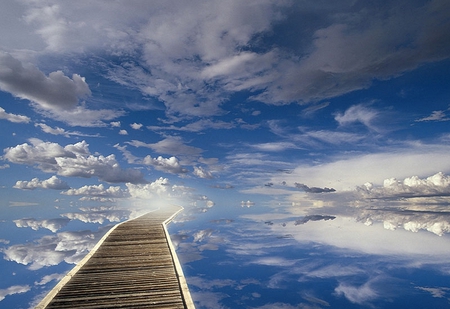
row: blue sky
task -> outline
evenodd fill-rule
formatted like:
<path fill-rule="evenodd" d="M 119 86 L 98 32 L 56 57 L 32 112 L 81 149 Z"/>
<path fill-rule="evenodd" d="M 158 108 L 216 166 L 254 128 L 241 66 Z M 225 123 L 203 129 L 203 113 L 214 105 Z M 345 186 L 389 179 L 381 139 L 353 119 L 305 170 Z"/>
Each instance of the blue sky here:
<path fill-rule="evenodd" d="M 0 3 L 0 127 L 2 131 L 0 165 L 0 234 L 2 281 L 0 288 L 0 308 L 30 308 L 92 247 L 109 226 L 168 203 L 180 204 L 186 209 L 172 228 L 198 308 L 264 308 L 387 307 L 380 302 L 387 282 L 402 292 L 388 297 L 392 306 L 404 305 L 408 297 L 439 306 L 449 306 L 449 265 L 444 257 L 449 255 L 450 137 L 450 6 L 448 1 L 231 1 L 52 1 L 10 0 Z M 212 261 L 219 261 L 230 277 L 217 276 Z M 243 303 L 229 303 L 226 297 L 232 290 Z M 281 291 L 295 291 L 295 297 L 283 299 Z M 230 271 L 241 266 L 245 279 Z M 323 272 L 336 272 L 335 276 L 324 276 Z"/>

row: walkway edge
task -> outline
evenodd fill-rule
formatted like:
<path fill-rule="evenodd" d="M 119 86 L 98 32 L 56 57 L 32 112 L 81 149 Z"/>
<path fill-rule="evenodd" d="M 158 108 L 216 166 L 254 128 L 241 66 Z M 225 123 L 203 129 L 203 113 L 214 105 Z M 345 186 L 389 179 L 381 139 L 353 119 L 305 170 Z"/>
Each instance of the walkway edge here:
<path fill-rule="evenodd" d="M 87 255 L 68 272 L 59 282 L 44 298 L 34 309 L 44 309 L 53 299 L 58 293 L 66 284 L 87 262 L 94 254 L 110 234 L 119 226 L 129 220 L 122 222 L 115 225 L 105 234 Z"/>
<path fill-rule="evenodd" d="M 183 297 L 184 302 L 187 309 L 195 309 L 194 303 L 191 296 L 185 277 L 174 246 L 167 229 L 167 224 L 169 224 L 173 219 L 179 213 L 185 209 L 180 205 L 181 209 L 176 212 L 169 218 L 163 222 L 163 226 L 169 248 L 171 252 L 173 262 L 174 262 L 176 272 L 180 286 Z"/>
<path fill-rule="evenodd" d="M 121 225 L 137 218 L 133 218 L 117 224 L 110 228 L 85 257 L 70 270 L 47 295 L 43 298 L 35 308 L 36 309 L 45 309 L 61 290 L 71 279 L 90 259 L 114 230 Z M 180 209 L 167 219 L 161 223 L 164 231 L 166 240 L 175 268 L 175 272 L 177 277 L 185 308 L 190 309 L 195 309 L 195 307 L 190 294 L 187 283 L 184 276 L 181 265 L 179 261 L 173 244 L 167 229 L 167 225 L 172 221 L 174 217 L 185 209 L 181 206 L 177 205 Z"/>

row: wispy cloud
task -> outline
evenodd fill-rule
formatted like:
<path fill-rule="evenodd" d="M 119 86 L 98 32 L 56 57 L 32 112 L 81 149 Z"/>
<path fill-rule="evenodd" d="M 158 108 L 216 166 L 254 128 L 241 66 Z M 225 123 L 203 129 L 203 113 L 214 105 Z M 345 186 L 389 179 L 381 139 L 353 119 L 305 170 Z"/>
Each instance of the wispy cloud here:
<path fill-rule="evenodd" d="M 36 206 L 40 204 L 35 202 L 30 202 L 14 201 L 10 201 L 9 204 L 10 207 L 21 207 Z"/>
<path fill-rule="evenodd" d="M 6 296 L 11 295 L 25 293 L 31 290 L 31 287 L 28 285 L 13 285 L 15 286 L 11 286 L 5 289 L 0 289 L 0 301 L 2 301 Z"/>
<path fill-rule="evenodd" d="M 65 129 L 58 127 L 53 128 L 50 126 L 44 123 L 37 123 L 36 122 L 35 127 L 40 127 L 43 132 L 48 133 L 54 135 L 62 135 L 66 137 L 75 136 L 93 137 L 97 137 L 101 136 L 99 134 L 91 135 L 79 132 L 80 131 L 66 131 Z"/>
<path fill-rule="evenodd" d="M 120 110 L 108 109 L 89 109 L 84 105 L 80 105 L 68 110 L 46 110 L 38 109 L 38 112 L 47 117 L 53 119 L 63 122 L 71 126 L 90 127 L 104 127 L 108 126 L 108 121 L 115 119 L 124 115 L 124 111 Z"/>
<path fill-rule="evenodd" d="M 381 132 L 385 129 L 376 124 L 379 120 L 380 112 L 374 109 L 364 105 L 360 104 L 361 105 L 356 105 L 352 106 L 346 110 L 343 114 L 339 113 L 335 116 L 335 120 L 339 123 L 340 126 L 347 126 L 356 123 L 360 123 L 367 127 L 367 128 L 376 132 Z"/>
<path fill-rule="evenodd" d="M 7 113 L 4 109 L 0 107 L 0 119 L 4 119 L 14 123 L 28 123 L 32 120 L 28 117 L 23 115 L 19 115 L 10 113 Z"/>
<path fill-rule="evenodd" d="M 300 148 L 295 144 L 290 142 L 270 142 L 268 143 L 252 144 L 251 147 L 256 149 L 260 151 L 276 152 L 280 152 L 285 150 L 288 149 L 296 149 Z"/>
<path fill-rule="evenodd" d="M 158 153 L 173 155 L 186 155 L 184 156 L 193 155 L 200 155 L 203 151 L 202 149 L 195 147 L 185 145 L 181 137 L 174 136 L 170 136 L 156 143 L 147 143 L 137 140 L 133 140 L 126 143 L 135 147 L 144 147 L 149 148 L 153 150 Z"/>
<path fill-rule="evenodd" d="M 10 165 L 8 164 L 4 164 L 0 166 L 0 170 L 5 169 L 11 168 L 10 167 Z"/>
<path fill-rule="evenodd" d="M 450 118 L 447 114 L 448 110 L 444 111 L 445 110 L 439 110 L 437 111 L 433 111 L 429 116 L 421 118 L 416 120 L 416 122 L 439 121 L 449 121 L 450 119 Z"/>
<path fill-rule="evenodd" d="M 222 121 L 215 121 L 208 119 L 202 119 L 188 124 L 184 126 L 178 127 L 173 125 L 164 127 L 165 126 L 146 126 L 150 130 L 156 131 L 169 130 L 178 131 L 195 132 L 199 132 L 210 129 L 231 129 L 237 126 L 236 124 L 228 122 Z"/>
<path fill-rule="evenodd" d="M 318 141 L 324 143 L 333 145 L 346 144 L 352 144 L 357 143 L 364 140 L 367 137 L 359 133 L 343 132 L 327 130 L 320 130 L 318 131 L 303 129 L 301 130 L 305 132 L 301 135 L 293 135 L 292 138 L 296 140 L 304 143 L 307 145 L 314 145 L 314 142 Z"/>
<path fill-rule="evenodd" d="M 325 108 L 329 106 L 330 104 L 330 102 L 325 102 L 318 104 L 314 104 L 304 109 L 303 108 L 302 115 L 304 117 L 310 117 L 320 110 Z"/>
<path fill-rule="evenodd" d="M 54 273 L 55 274 L 45 275 L 39 282 L 35 282 L 35 285 L 44 285 L 52 281 L 60 281 L 65 275 L 66 274 L 62 274 Z"/>
<path fill-rule="evenodd" d="M 373 284 L 378 279 L 372 279 L 362 285 L 358 286 L 353 285 L 341 282 L 335 289 L 336 295 L 341 295 L 348 299 L 350 302 L 361 305 L 369 303 L 375 300 L 381 296 L 380 292 L 375 288 Z"/>
<path fill-rule="evenodd" d="M 442 298 L 446 297 L 447 294 L 450 294 L 450 288 L 446 287 L 416 287 L 417 289 L 428 292 L 434 297 L 437 298 Z"/>

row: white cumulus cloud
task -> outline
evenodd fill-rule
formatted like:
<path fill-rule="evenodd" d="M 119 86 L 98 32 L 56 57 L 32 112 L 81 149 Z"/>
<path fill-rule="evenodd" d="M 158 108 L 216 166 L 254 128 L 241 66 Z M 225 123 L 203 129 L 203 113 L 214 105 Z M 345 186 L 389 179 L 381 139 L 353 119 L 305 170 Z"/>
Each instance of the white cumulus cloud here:
<path fill-rule="evenodd" d="M 171 187 L 169 180 L 166 178 L 160 177 L 160 178 L 151 183 L 143 184 L 137 184 L 127 183 L 126 185 L 130 194 L 133 198 L 148 199 L 157 196 L 162 196 L 167 195 Z"/>
<path fill-rule="evenodd" d="M 157 170 L 174 174 L 184 174 L 188 172 L 188 170 L 182 167 L 179 161 L 176 157 L 164 158 L 161 156 L 156 157 L 158 158 L 153 158 L 149 155 L 148 155 L 143 159 L 142 163 L 146 165 L 150 165 L 152 166 Z"/>
<path fill-rule="evenodd" d="M 361 193 L 366 197 L 373 198 L 400 198 L 425 197 L 450 196 L 450 177 L 441 172 L 422 179 L 417 176 L 408 177 L 403 180 L 398 180 L 394 178 L 385 179 L 382 186 L 375 186 L 370 183 L 358 187 L 357 191 Z"/>
<path fill-rule="evenodd" d="M 65 218 L 49 219 L 40 220 L 38 219 L 30 218 L 28 219 L 23 219 L 13 220 L 17 227 L 29 227 L 33 229 L 33 230 L 37 230 L 41 228 L 45 228 L 55 233 L 57 231 L 66 225 L 67 225 L 70 220 Z"/>
<path fill-rule="evenodd" d="M 78 232 L 62 232 L 55 235 L 43 237 L 34 242 L 23 244 L 19 244 L 11 246 L 3 250 L 4 258 L 9 261 L 13 261 L 20 264 L 27 265 L 30 270 L 37 270 L 47 266 L 57 265 L 64 261 L 71 264 L 76 263 L 90 250 L 93 248 L 103 234 L 103 232 L 80 231 Z"/>
<path fill-rule="evenodd" d="M 138 183 L 144 182 L 142 173 L 135 169 L 122 169 L 113 154 L 106 156 L 101 155 L 97 156 L 90 154 L 88 144 L 84 141 L 73 144 L 69 144 L 63 147 L 56 143 L 44 142 L 37 139 L 30 139 L 31 145 L 27 143 L 4 149 L 4 158 L 13 163 L 32 165 L 36 166 L 44 172 L 55 172 L 59 175 L 70 177 L 82 177 L 86 178 L 97 177 L 101 180 L 113 183 L 125 182 Z"/>
<path fill-rule="evenodd" d="M 194 166 L 194 169 L 193 174 L 200 178 L 204 178 L 209 179 L 215 178 L 214 177 L 211 172 L 207 170 L 200 166 Z"/>
<path fill-rule="evenodd" d="M 62 194 L 67 195 L 72 195 L 76 196 L 81 195 L 89 196 L 106 197 L 112 197 L 116 198 L 125 197 L 127 194 L 118 186 L 111 186 L 107 188 L 102 184 L 97 185 L 86 185 L 78 189 L 72 188 L 66 191 L 63 191 Z"/>
<path fill-rule="evenodd" d="M 140 123 L 134 123 L 130 124 L 130 127 L 135 130 L 137 130 L 141 129 L 143 125 Z"/>
<path fill-rule="evenodd" d="M 33 190 L 38 188 L 47 189 L 63 190 L 69 188 L 68 184 L 64 181 L 60 180 L 57 176 L 53 176 L 49 178 L 49 179 L 41 181 L 37 178 L 34 178 L 30 181 L 17 181 L 15 185 L 14 184 L 14 188 L 21 189 Z"/>

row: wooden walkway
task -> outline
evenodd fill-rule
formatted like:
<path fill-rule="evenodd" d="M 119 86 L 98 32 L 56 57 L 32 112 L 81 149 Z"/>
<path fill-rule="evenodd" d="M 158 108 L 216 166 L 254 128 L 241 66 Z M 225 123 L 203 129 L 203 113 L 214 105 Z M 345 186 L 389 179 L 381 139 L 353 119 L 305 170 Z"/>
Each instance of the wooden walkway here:
<path fill-rule="evenodd" d="M 82 309 L 100 308 L 194 308 L 182 271 L 165 226 L 182 208 L 173 206 L 168 206 L 135 219 L 121 223 L 108 232 L 99 243 L 41 302 L 35 309 L 84 308 Z"/>

